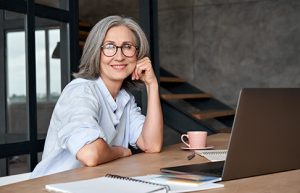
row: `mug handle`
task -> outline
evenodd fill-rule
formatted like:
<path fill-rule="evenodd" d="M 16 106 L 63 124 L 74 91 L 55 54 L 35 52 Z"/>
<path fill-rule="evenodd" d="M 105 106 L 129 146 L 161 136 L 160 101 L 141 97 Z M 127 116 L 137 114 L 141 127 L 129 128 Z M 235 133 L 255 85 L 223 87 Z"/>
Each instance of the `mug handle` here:
<path fill-rule="evenodd" d="M 190 146 L 185 139 L 186 137 L 188 140 L 188 135 L 186 134 L 182 134 L 181 136 L 181 140 L 186 146 L 190 147 Z"/>

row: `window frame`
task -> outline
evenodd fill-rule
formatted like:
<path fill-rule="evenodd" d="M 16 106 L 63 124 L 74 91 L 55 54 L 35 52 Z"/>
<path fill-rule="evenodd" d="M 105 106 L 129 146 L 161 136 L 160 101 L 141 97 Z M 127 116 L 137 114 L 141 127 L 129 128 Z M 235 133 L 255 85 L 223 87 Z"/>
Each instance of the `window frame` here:
<path fill-rule="evenodd" d="M 71 73 L 76 71 L 79 63 L 78 16 L 78 0 L 69 0 L 67 7 L 69 10 L 55 8 L 37 4 L 32 0 L 22 1 L 24 0 L 14 0 L 4 1 L 0 0 L 0 26 L 5 26 L 9 28 L 14 25 L 18 25 L 18 22 L 12 23 L 8 25 L 4 25 L 4 11 L 10 11 L 20 13 L 25 15 L 25 26 L 22 19 L 22 23 L 25 27 L 26 50 L 34 50 L 34 52 L 30 52 L 26 51 L 26 91 L 27 119 L 29 131 L 29 140 L 13 143 L 0 143 L 0 176 L 8 175 L 8 157 L 25 154 L 30 154 L 30 170 L 32 171 L 38 162 L 38 153 L 43 151 L 45 139 L 37 139 L 37 108 L 36 85 L 36 76 L 35 45 L 35 34 L 36 26 L 35 21 L 37 17 L 54 20 L 60 22 L 68 23 L 67 25 L 63 25 L 60 39 L 66 40 L 64 42 L 61 46 L 63 47 L 61 53 L 65 52 L 65 54 L 61 54 L 61 65 L 63 66 L 61 69 L 61 89 L 71 80 Z M 6 91 L 7 79 L 7 71 L 5 65 L 5 50 L 4 43 L 2 43 L 0 51 L 0 133 L 0 142 L 3 140 L 7 126 L 7 101 L 6 103 L 7 95 Z M 7 29 L 0 27 L 0 42 L 4 42 L 5 33 L 3 32 Z"/>

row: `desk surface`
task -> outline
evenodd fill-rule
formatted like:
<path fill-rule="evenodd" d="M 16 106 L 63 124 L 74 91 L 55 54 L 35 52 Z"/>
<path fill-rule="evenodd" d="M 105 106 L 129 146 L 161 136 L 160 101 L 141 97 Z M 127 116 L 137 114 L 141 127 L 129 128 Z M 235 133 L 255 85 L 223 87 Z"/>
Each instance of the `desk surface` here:
<path fill-rule="evenodd" d="M 196 163 L 207 162 L 205 158 L 198 156 L 191 160 L 187 160 L 187 156 L 192 152 L 180 150 L 181 143 L 163 148 L 162 153 L 142 153 L 120 159 L 95 167 L 84 167 L 64 172 L 22 182 L 0 187 L 0 193 L 4 192 L 17 193 L 43 193 L 47 192 L 44 188 L 46 184 L 65 182 L 98 177 L 103 176 L 108 173 L 129 176 L 137 176 L 151 174 L 159 174 L 159 169 L 162 167 L 172 166 Z M 267 192 L 278 193 L 286 192 L 293 193 L 300 193 L 300 170 L 294 170 L 292 171 L 284 172 L 236 180 L 221 182 L 226 186 L 223 188 L 207 190 L 205 191 L 209 193 L 242 193 L 249 192 L 263 193 Z M 208 137 L 208 145 L 213 145 L 217 149 L 226 148 L 230 134 L 216 134 Z"/>

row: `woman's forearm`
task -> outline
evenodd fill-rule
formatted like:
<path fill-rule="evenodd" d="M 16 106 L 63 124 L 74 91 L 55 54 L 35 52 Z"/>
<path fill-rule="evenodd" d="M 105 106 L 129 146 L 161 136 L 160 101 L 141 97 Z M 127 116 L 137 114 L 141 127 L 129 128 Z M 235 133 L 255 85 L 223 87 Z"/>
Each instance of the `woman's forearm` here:
<path fill-rule="evenodd" d="M 117 146 L 113 147 L 109 146 L 103 139 L 98 139 L 91 143 L 86 145 L 79 150 L 77 154 L 77 159 L 82 163 L 87 166 L 91 166 L 91 167 L 99 165 L 119 158 L 124 157 L 131 155 L 131 151 L 129 149 L 122 147 Z"/>
<path fill-rule="evenodd" d="M 157 82 L 154 84 L 150 85 L 146 85 L 148 101 L 147 108 L 147 113 L 146 118 L 140 138 L 142 138 L 139 140 L 138 147 L 140 145 L 143 147 L 139 147 L 146 152 L 159 152 L 161 149 L 163 141 L 163 119 L 161 106 L 159 94 L 159 90 Z"/>

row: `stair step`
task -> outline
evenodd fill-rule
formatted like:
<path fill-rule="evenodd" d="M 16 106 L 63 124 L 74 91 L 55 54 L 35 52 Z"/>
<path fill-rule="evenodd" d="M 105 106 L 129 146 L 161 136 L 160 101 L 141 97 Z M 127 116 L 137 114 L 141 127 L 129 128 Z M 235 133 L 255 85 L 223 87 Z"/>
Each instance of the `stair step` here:
<path fill-rule="evenodd" d="M 194 99 L 207 98 L 211 98 L 211 94 L 205 93 L 193 93 L 191 94 L 161 94 L 161 98 L 167 100 L 172 100 L 189 99 Z"/>
<path fill-rule="evenodd" d="M 79 39 L 82 40 L 86 40 L 87 36 L 88 36 L 89 32 L 83 31 L 79 31 Z"/>
<path fill-rule="evenodd" d="M 226 127 L 224 128 L 219 128 L 218 131 L 220 133 L 231 133 L 232 128 L 230 127 Z"/>
<path fill-rule="evenodd" d="M 92 25 L 88 23 L 81 21 L 79 23 L 79 28 L 90 28 L 88 29 L 92 28 Z"/>
<path fill-rule="evenodd" d="M 198 113 L 193 113 L 192 115 L 196 118 L 201 120 L 206 119 L 215 118 L 220 117 L 233 115 L 235 114 L 235 110 L 222 110 L 220 111 L 210 111 Z"/>
<path fill-rule="evenodd" d="M 80 49 L 84 49 L 83 48 L 85 44 L 85 42 L 83 41 L 79 41 L 79 45 Z"/>
<path fill-rule="evenodd" d="M 173 82 L 177 83 L 186 82 L 185 80 L 177 77 L 166 77 L 162 76 L 164 77 L 160 77 L 160 82 Z"/>

